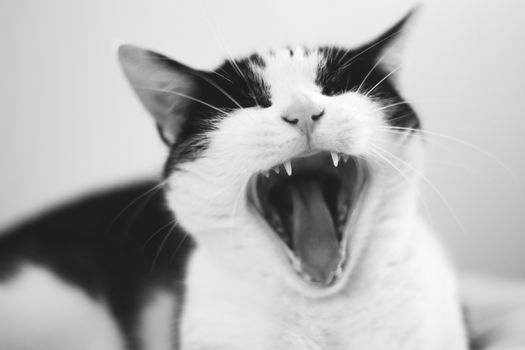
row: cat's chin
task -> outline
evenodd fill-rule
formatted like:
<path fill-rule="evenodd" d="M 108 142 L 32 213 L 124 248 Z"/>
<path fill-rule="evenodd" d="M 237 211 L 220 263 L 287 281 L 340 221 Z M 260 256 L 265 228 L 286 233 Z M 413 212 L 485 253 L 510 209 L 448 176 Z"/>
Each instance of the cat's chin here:
<path fill-rule="evenodd" d="M 352 226 L 352 222 L 356 219 L 354 213 L 368 178 L 366 166 L 356 158 L 344 154 L 324 151 L 300 155 L 252 177 L 248 193 L 248 200 L 255 209 L 256 215 L 260 215 L 268 223 L 278 240 L 278 249 L 285 252 L 288 261 L 293 271 L 304 283 L 313 288 L 327 289 L 335 286 L 341 280 L 344 270 L 348 265 Z"/>

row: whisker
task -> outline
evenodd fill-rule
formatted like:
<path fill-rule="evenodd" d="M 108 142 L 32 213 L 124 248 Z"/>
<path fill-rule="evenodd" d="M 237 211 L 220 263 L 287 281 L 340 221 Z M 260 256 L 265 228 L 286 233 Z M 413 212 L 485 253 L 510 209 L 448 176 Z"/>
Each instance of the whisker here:
<path fill-rule="evenodd" d="M 394 103 L 384 106 L 383 106 L 372 111 L 369 113 L 373 113 L 390 108 L 400 105 L 407 105 L 412 103 L 408 101 L 403 101 Z"/>
<path fill-rule="evenodd" d="M 199 4 L 201 7 L 201 14 L 203 14 L 206 23 L 210 32 L 214 38 L 217 44 L 226 52 L 227 60 L 231 63 L 234 68 L 245 81 L 247 81 L 246 77 L 240 69 L 235 61 L 232 57 L 231 53 L 226 46 L 223 41 L 219 31 L 210 17 L 204 5 L 200 1 Z"/>
<path fill-rule="evenodd" d="M 372 148 L 371 150 L 375 155 L 379 157 L 397 171 L 400 175 L 404 177 L 408 182 L 413 183 L 407 176 L 407 174 L 395 165 L 394 165 L 392 161 L 391 161 L 378 151 L 381 149 L 378 145 L 372 143 L 370 144 Z"/>
<path fill-rule="evenodd" d="M 138 201 L 147 196 L 146 200 L 142 204 L 139 208 L 138 212 L 139 211 L 145 206 L 156 192 L 162 189 L 162 188 L 168 181 L 169 180 L 165 180 L 149 189 L 135 198 L 122 209 L 112 220 L 109 226 L 110 227 L 112 227 L 121 216 L 132 206 Z"/>
<path fill-rule="evenodd" d="M 431 160 L 427 160 L 428 163 L 432 163 L 436 164 L 443 165 L 454 168 L 461 169 L 472 174 L 473 175 L 480 176 L 485 175 L 481 172 L 471 168 L 467 166 L 462 162 L 458 163 L 452 162 L 446 162 L 448 161 L 429 159 Z"/>
<path fill-rule="evenodd" d="M 243 108 L 237 100 L 236 100 L 229 94 L 223 89 L 210 79 L 207 78 L 201 74 L 196 73 L 197 76 L 205 81 L 214 87 L 220 92 L 233 102 L 233 103 L 241 109 Z"/>
<path fill-rule="evenodd" d="M 446 103 L 450 103 L 450 99 L 438 98 L 418 98 L 416 99 L 403 99 L 403 101 L 400 101 L 385 105 L 384 105 L 379 108 L 375 109 L 368 113 L 372 113 L 386 109 L 400 105 L 415 105 L 432 102 L 441 104 Z"/>
<path fill-rule="evenodd" d="M 143 250 L 145 249 L 149 242 L 151 242 L 153 238 L 159 234 L 165 228 L 171 225 L 175 225 L 177 224 L 177 220 L 176 219 L 172 219 L 167 223 L 162 226 L 158 229 L 151 235 L 148 238 L 144 243 L 141 248 Z"/>
<path fill-rule="evenodd" d="M 390 118 L 387 120 L 391 123 L 395 122 L 395 121 L 403 119 L 414 114 L 413 112 L 409 112 L 411 113 L 406 113 L 402 115 L 398 116 L 394 118 Z"/>
<path fill-rule="evenodd" d="M 161 89 L 157 89 L 148 87 L 136 86 L 132 86 L 137 89 L 165 93 L 186 98 L 195 102 L 200 103 L 221 113 L 230 116 L 230 114 L 222 110 L 217 107 L 210 104 L 201 100 L 185 94 L 170 90 Z"/>
<path fill-rule="evenodd" d="M 379 58 L 368 72 L 361 82 L 356 91 L 358 93 L 360 93 L 362 87 L 365 83 L 371 74 L 375 69 L 381 62 L 386 56 L 386 53 Z"/>
<path fill-rule="evenodd" d="M 233 84 L 233 81 L 224 75 L 220 73 L 217 71 L 212 71 L 212 73 L 217 75 L 222 78 Z M 227 72 L 224 73 L 228 74 Z"/>
<path fill-rule="evenodd" d="M 162 250 L 168 239 L 173 233 L 174 230 L 176 226 L 176 224 L 174 224 L 165 236 L 161 242 L 161 243 L 153 261 L 150 270 L 150 274 L 153 273 L 157 262 L 160 256 Z"/>
<path fill-rule="evenodd" d="M 242 71 L 235 60 L 231 58 L 228 58 L 228 60 L 246 83 L 250 86 L 249 81 L 245 74 Z"/>
<path fill-rule="evenodd" d="M 494 155 L 488 151 L 476 145 L 466 141 L 453 136 L 425 130 L 412 128 L 402 127 L 397 127 L 392 126 L 388 127 L 383 127 L 391 130 L 401 130 L 418 132 L 432 136 L 439 137 L 453 141 L 463 145 L 472 149 L 492 160 L 508 173 L 508 174 L 519 187 L 523 189 L 523 184 L 513 170 L 509 168 L 506 164 L 501 161 Z"/>
<path fill-rule="evenodd" d="M 376 88 L 393 74 L 398 71 L 401 67 L 402 66 L 398 66 L 391 71 L 385 76 L 368 91 L 365 95 L 365 97 L 368 97 Z"/>
<path fill-rule="evenodd" d="M 433 145 L 438 147 L 446 152 L 450 156 L 454 157 L 458 161 L 457 163 L 447 162 L 436 160 L 431 159 L 426 162 L 428 162 L 445 164 L 451 166 L 457 167 L 476 174 L 477 175 L 484 175 L 480 171 L 476 171 L 472 168 L 465 166 L 466 161 L 456 152 L 452 150 L 444 145 L 439 143 L 433 143 Z M 399 135 L 404 137 L 404 139 L 408 138 L 410 132 L 404 131 L 390 130 L 389 128 L 385 128 L 379 127 L 380 131 L 385 133 L 395 135 Z"/>
<path fill-rule="evenodd" d="M 403 31 L 401 30 L 398 31 L 393 33 L 378 41 L 372 45 L 361 51 L 352 57 L 344 67 L 343 65 L 343 69 L 349 67 L 358 57 L 391 38 L 401 33 Z M 391 48 L 387 49 L 383 56 L 386 56 L 386 53 L 390 51 Z"/>
<path fill-rule="evenodd" d="M 371 150 L 375 155 L 379 157 L 388 164 L 394 169 L 408 182 L 414 185 L 414 181 L 410 180 L 406 174 L 389 160 L 384 156 L 376 149 L 377 145 L 373 144 L 370 145 L 372 145 L 372 149 Z M 425 215 L 430 222 L 433 227 L 433 220 L 431 214 L 430 215 L 431 212 L 427 203 L 423 196 L 418 192 L 416 192 L 416 194 L 419 200 L 423 206 L 424 212 L 425 210 Z"/>
<path fill-rule="evenodd" d="M 380 151 L 396 160 L 406 167 L 410 169 L 418 175 L 419 175 L 422 180 L 437 194 L 440 199 L 444 204 L 456 222 L 463 233 L 467 235 L 467 230 L 459 219 L 459 218 L 453 210 L 452 207 L 446 198 L 432 182 L 423 174 L 411 165 L 405 161 L 388 151 L 377 145 L 372 146 L 376 148 Z"/>
<path fill-rule="evenodd" d="M 188 237 L 189 235 L 188 233 L 184 231 L 183 237 L 182 237 L 177 245 L 174 250 L 170 258 L 170 263 L 172 262 L 176 255 L 176 254 L 178 251 L 182 246 L 185 241 Z"/>

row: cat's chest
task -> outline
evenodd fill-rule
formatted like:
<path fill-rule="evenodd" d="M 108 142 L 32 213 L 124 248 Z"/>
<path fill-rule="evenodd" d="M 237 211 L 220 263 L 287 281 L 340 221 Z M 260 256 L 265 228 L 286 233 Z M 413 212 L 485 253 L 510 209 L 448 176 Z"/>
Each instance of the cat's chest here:
<path fill-rule="evenodd" d="M 329 300 L 313 301 L 281 290 L 252 287 L 248 284 L 237 283 L 224 274 L 203 262 L 197 262 L 190 271 L 181 330 L 181 350 L 210 349 L 257 349 L 287 350 L 294 349 L 309 350 L 384 349 L 385 344 L 389 344 L 389 349 L 423 349 L 422 340 L 426 335 L 426 325 L 421 316 L 421 306 L 414 296 L 395 285 L 390 288 L 358 291 L 351 295 L 345 295 Z"/>
<path fill-rule="evenodd" d="M 283 326 L 273 329 L 272 341 L 267 348 L 272 349 L 344 350 L 353 349 L 384 349 L 385 344 L 389 344 L 389 349 L 424 349 L 422 338 L 425 332 L 425 328 L 416 308 L 407 299 L 396 306 L 382 304 L 378 294 L 377 297 L 359 298 L 335 300 L 327 305 L 299 305 L 295 303 L 280 305 L 279 319 Z"/>

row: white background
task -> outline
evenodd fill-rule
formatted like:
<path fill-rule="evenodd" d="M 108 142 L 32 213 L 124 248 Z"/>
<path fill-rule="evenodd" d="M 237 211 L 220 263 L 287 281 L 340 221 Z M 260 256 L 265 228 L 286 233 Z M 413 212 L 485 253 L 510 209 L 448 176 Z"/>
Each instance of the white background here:
<path fill-rule="evenodd" d="M 158 173 L 166 154 L 151 120 L 139 104 L 125 82 L 116 61 L 115 48 L 120 41 L 138 44 L 164 52 L 181 61 L 199 68 L 213 68 L 228 52 L 233 55 L 290 44 L 334 43 L 351 46 L 371 38 L 402 17 L 415 2 L 385 0 L 297 1 L 211 1 L 199 0 L 101 1 L 17 0 L 0 2 L 0 226 L 8 225 L 53 203 L 98 188 Z M 423 192 L 432 223 L 461 267 L 525 279 L 525 194 L 523 188 L 525 176 L 525 2 L 518 0 L 436 0 L 426 2 L 408 38 L 401 78 L 402 91 L 414 104 L 427 130 L 463 140 L 458 142 L 446 137 L 428 136 L 428 182 L 422 181 Z M 464 143 L 475 144 L 476 150 Z"/>

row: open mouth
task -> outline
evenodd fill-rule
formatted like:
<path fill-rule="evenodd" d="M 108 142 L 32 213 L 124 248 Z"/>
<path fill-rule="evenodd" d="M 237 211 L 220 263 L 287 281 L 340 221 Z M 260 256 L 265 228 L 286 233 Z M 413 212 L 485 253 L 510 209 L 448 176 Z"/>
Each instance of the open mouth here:
<path fill-rule="evenodd" d="M 366 176 L 363 166 L 354 158 L 338 153 L 322 151 L 316 153 L 294 158 L 254 177 L 252 190 L 249 197 L 251 202 L 281 240 L 287 252 L 291 264 L 297 274 L 309 284 L 325 287 L 335 284 L 344 270 L 347 260 L 349 238 L 346 232 L 354 210 L 364 187 Z"/>

